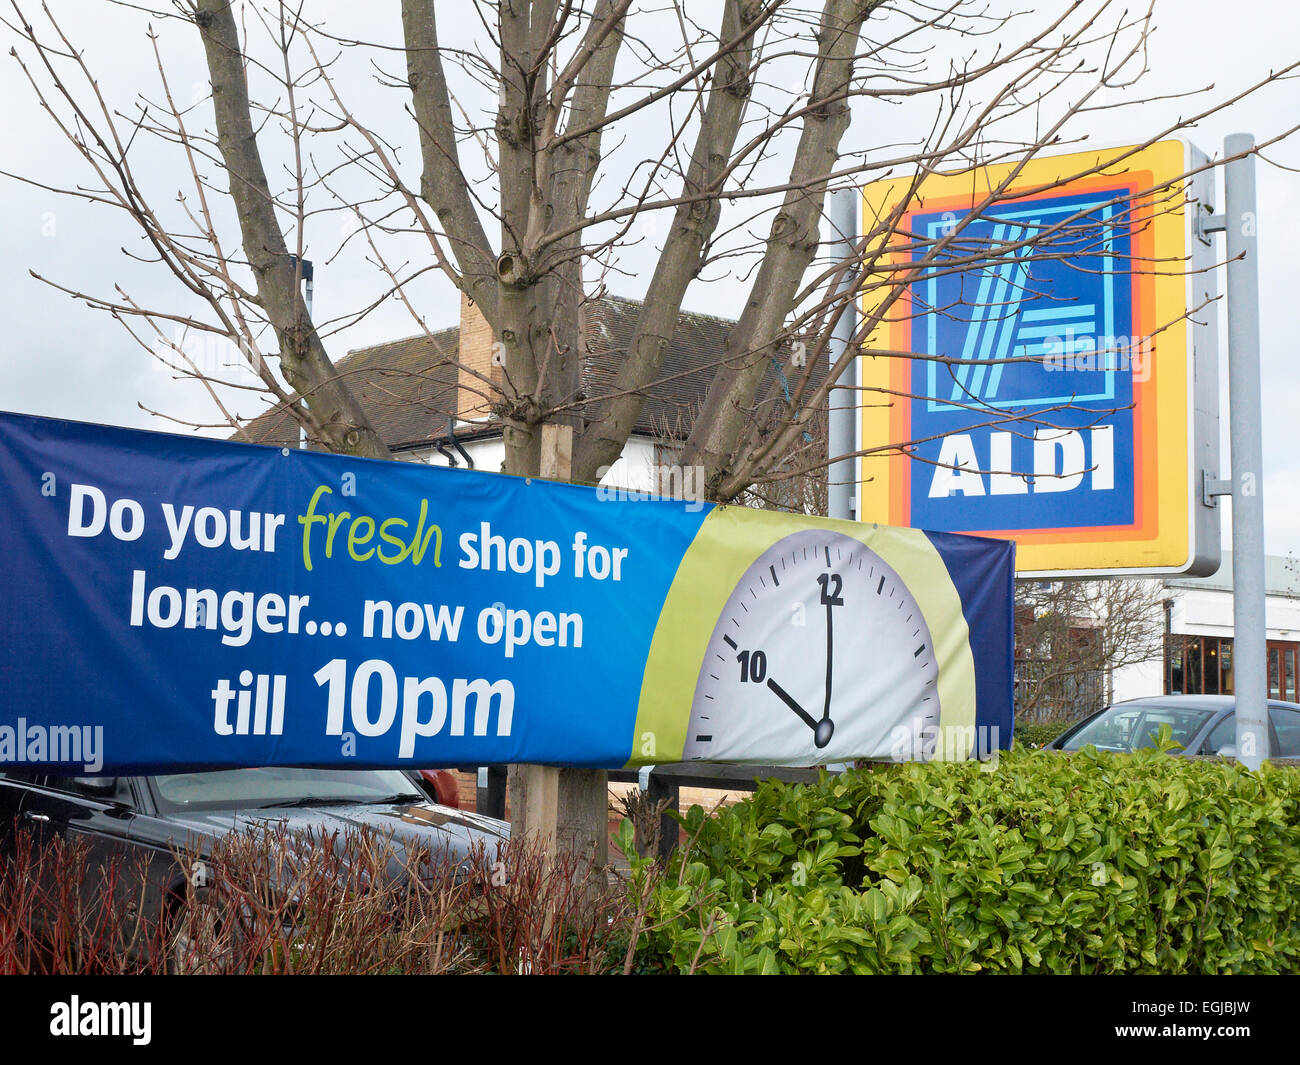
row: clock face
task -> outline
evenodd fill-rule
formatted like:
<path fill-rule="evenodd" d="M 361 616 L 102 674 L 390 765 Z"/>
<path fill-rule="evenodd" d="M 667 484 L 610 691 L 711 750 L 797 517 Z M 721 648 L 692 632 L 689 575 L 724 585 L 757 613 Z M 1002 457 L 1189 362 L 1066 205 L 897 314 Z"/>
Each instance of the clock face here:
<path fill-rule="evenodd" d="M 714 628 L 695 688 L 683 759 L 796 763 L 796 755 L 810 765 L 858 758 L 928 758 L 933 754 L 940 721 L 937 661 L 922 610 L 897 573 L 859 540 L 831 531 L 810 528 L 786 536 L 762 554 L 734 587 Z"/>

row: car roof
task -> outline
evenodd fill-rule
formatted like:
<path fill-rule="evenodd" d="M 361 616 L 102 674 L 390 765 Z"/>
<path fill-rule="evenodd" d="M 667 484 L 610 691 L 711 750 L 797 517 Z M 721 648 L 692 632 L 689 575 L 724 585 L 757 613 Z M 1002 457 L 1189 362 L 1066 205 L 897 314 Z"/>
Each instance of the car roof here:
<path fill-rule="evenodd" d="M 1112 704 L 1112 708 L 1150 706 L 1155 707 L 1215 710 L 1232 709 L 1236 699 L 1231 695 L 1164 695 L 1136 698 Z"/>
<path fill-rule="evenodd" d="M 1195 695 L 1169 695 L 1142 697 L 1111 704 L 1110 709 L 1147 706 L 1171 709 L 1182 708 L 1213 710 L 1232 710 L 1235 706 L 1235 695 L 1215 695 L 1197 694 Z M 1291 709 L 1300 711 L 1300 703 L 1270 698 L 1266 700 L 1268 706 Z"/>

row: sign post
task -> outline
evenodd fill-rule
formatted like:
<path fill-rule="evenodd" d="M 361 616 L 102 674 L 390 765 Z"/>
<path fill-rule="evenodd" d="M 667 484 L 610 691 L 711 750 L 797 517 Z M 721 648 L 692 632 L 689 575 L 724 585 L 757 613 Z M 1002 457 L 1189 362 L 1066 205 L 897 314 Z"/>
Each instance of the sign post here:
<path fill-rule="evenodd" d="M 1229 363 L 1232 525 L 1233 535 L 1234 659 L 1238 759 L 1254 771 L 1269 754 L 1265 605 L 1266 596 L 1263 532 L 1261 397 L 1259 337 L 1258 258 L 1254 140 L 1249 134 L 1232 134 L 1225 139 L 1225 215 L 1222 221 L 1226 232 Z"/>
<path fill-rule="evenodd" d="M 608 794 L 607 775 L 604 770 L 524 764 L 517 767 L 516 780 L 518 794 L 512 817 L 512 833 L 517 839 L 531 833 L 546 853 L 551 854 L 561 851 L 582 855 L 598 867 L 604 866 L 608 857 Z M 571 476 L 573 436 L 572 427 L 564 424 L 542 425 L 541 474 L 545 480 L 568 482 Z"/>
<path fill-rule="evenodd" d="M 828 401 L 828 457 L 831 461 L 828 469 L 827 516 L 852 521 L 856 516 L 856 462 L 850 458 L 842 458 L 856 451 L 856 414 L 859 404 L 858 394 L 851 386 L 856 385 L 856 362 L 848 375 L 847 387 L 832 388 Z M 859 231 L 858 205 L 859 195 L 855 189 L 841 189 L 830 192 L 828 214 L 830 255 L 833 262 L 848 263 L 854 255 L 856 235 Z M 857 321 L 856 307 L 851 302 L 843 309 L 829 346 L 829 363 L 833 367 L 854 337 Z"/>

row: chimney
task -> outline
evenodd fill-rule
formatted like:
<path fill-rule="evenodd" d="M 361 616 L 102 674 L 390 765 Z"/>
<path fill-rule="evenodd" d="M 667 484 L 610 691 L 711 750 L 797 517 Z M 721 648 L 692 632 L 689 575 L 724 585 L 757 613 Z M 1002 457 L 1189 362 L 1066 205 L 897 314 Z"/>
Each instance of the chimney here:
<path fill-rule="evenodd" d="M 490 416 L 489 404 L 498 398 L 502 380 L 502 367 L 493 363 L 493 356 L 496 339 L 490 326 L 477 306 L 462 291 L 460 307 L 458 406 L 457 415 L 460 420 L 478 420 Z"/>

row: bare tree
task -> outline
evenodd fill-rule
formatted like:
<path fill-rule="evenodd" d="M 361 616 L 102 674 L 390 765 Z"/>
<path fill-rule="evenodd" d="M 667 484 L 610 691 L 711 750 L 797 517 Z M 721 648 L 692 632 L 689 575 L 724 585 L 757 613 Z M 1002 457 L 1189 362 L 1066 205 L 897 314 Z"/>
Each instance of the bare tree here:
<path fill-rule="evenodd" d="M 1160 658 L 1163 652 L 1163 589 L 1158 581 L 1119 578 L 1102 581 L 1019 581 L 1016 590 L 1016 713 L 1018 720 L 1035 721 L 1075 719 L 1100 708 L 1108 700 L 1112 673 L 1119 668 Z"/>
<path fill-rule="evenodd" d="M 1071 123 L 1098 108 L 1138 104 L 1152 13 L 1117 10 L 1108 0 L 1062 5 L 1050 15 L 1004 14 L 965 0 L 820 0 L 811 11 L 784 0 L 677 1 L 634 13 L 630 0 L 508 0 L 455 4 L 402 0 L 400 20 L 366 40 L 333 32 L 302 0 L 179 0 L 150 14 L 151 87 L 129 102 L 108 101 L 56 2 L 29 21 L 24 0 L 12 0 L 8 24 L 37 100 L 86 162 L 87 180 L 57 181 L 29 171 L 14 177 L 125 213 L 145 237 L 146 259 L 169 271 L 181 287 L 174 303 L 142 307 L 127 290 L 70 293 L 108 312 L 212 395 L 224 424 L 239 432 L 250 392 L 291 413 L 323 448 L 378 457 L 388 452 L 331 356 L 331 345 L 386 301 L 398 300 L 427 331 L 429 275 L 443 277 L 480 307 L 500 344 L 500 374 L 469 370 L 505 431 L 507 472 L 537 474 L 542 425 L 562 422 L 575 430 L 573 479 L 590 482 L 619 455 L 657 381 L 686 296 L 724 277 L 743 291 L 725 347 L 709 358 L 707 394 L 685 436 L 681 461 L 703 467 L 710 499 L 789 498 L 779 482 L 815 473 L 829 458 L 806 445 L 831 393 L 858 354 L 916 357 L 870 346 L 880 324 L 905 311 L 907 287 L 927 270 L 980 270 L 1033 246 L 1041 259 L 1093 240 L 1086 219 L 1068 219 L 1018 240 L 976 239 L 970 225 L 1006 199 L 1011 179 L 1045 149 L 1070 144 Z M 582 308 L 631 269 L 649 279 L 634 331 L 607 388 L 589 395 Z M 976 175 L 989 162 L 1012 163 L 1009 181 L 982 190 L 973 213 L 936 240 L 899 227 L 922 178 L 938 171 Z M 864 228 L 849 259 L 829 259 L 820 229 L 828 190 L 886 176 L 911 178 L 911 194 Z M 358 248 L 373 268 L 373 290 L 326 319 L 312 316 L 299 290 L 307 251 L 318 259 Z M 162 34 L 198 35 L 207 65 L 207 90 L 191 101 L 173 91 Z M 191 359 L 183 338 L 206 335 L 234 345 L 252 373 L 233 379 Z M 903 145 L 872 134 L 875 113 L 901 102 L 927 117 L 928 133 Z M 868 306 L 853 340 L 826 373 L 828 342 L 850 299 Z M 355 108 L 359 54 L 386 95 L 383 108 Z M 1144 201 L 1151 212 L 1182 209 L 1180 194 L 1151 188 Z M 1168 137 L 1231 101 L 1217 101 L 1149 137 Z M 774 402 L 769 367 L 780 364 L 788 401 Z M 142 142 L 171 153 L 172 167 L 157 167 Z M 1100 173 L 1125 155 L 1102 152 L 1087 172 Z M 899 397 L 874 391 L 862 404 L 894 403 Z M 1185 263 L 1142 263 L 1144 270 L 1183 270 Z M 140 17 L 140 3 L 121 3 L 124 18 Z M 930 356 L 954 367 L 962 356 Z"/>

